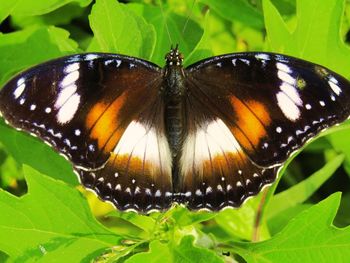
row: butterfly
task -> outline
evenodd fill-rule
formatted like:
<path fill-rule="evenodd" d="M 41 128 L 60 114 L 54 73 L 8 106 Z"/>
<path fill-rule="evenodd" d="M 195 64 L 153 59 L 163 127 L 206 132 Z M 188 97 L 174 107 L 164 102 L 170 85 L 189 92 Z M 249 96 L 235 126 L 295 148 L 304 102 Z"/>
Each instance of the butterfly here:
<path fill-rule="evenodd" d="M 227 207 L 238 207 L 249 197 L 258 194 L 263 187 L 274 182 L 279 171 L 287 159 L 310 139 L 326 128 L 340 123 L 350 117 L 350 83 L 343 77 L 319 65 L 284 55 L 258 52 L 229 54 L 205 59 L 186 68 L 182 67 L 183 57 L 176 46 L 166 56 L 166 64 L 163 69 L 148 61 L 123 55 L 102 53 L 90 53 L 67 56 L 41 64 L 21 73 L 8 82 L 0 92 L 0 113 L 11 126 L 38 136 L 71 161 L 72 165 L 82 184 L 95 192 L 101 199 L 112 202 L 119 210 L 132 210 L 143 213 L 168 209 L 174 202 L 184 204 L 192 210 L 206 209 L 215 211 Z"/>

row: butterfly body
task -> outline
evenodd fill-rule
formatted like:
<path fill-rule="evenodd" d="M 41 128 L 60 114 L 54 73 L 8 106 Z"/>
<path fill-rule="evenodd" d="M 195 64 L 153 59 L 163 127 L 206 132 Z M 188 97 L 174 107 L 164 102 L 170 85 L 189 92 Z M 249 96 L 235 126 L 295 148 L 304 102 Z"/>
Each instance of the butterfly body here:
<path fill-rule="evenodd" d="M 182 66 L 182 59 L 177 49 L 175 49 L 166 56 L 167 62 L 166 66 L 164 70 L 164 83 L 163 92 L 165 108 L 164 117 L 164 121 L 166 128 L 166 132 L 169 142 L 172 153 L 173 158 L 177 158 L 179 151 L 180 153 L 183 134 L 183 130 L 185 126 L 184 119 L 185 121 L 184 97 L 186 93 L 185 78 Z"/>
<path fill-rule="evenodd" d="M 256 195 L 264 186 L 272 183 L 287 158 L 322 130 L 345 120 L 350 116 L 350 84 L 346 79 L 321 66 L 291 57 L 270 53 L 250 53 L 230 54 L 206 59 L 186 68 L 182 68 L 182 56 L 175 47 L 166 57 L 166 66 L 162 69 L 150 62 L 122 55 L 91 53 L 64 57 L 39 65 L 24 72 L 10 80 L 0 92 L 0 112 L 11 125 L 41 138 L 70 160 L 83 185 L 91 189 L 104 200 L 112 202 L 118 209 L 144 212 L 168 209 L 174 202 L 186 204 L 190 209 L 220 210 L 225 207 L 239 207 L 249 196 Z"/>

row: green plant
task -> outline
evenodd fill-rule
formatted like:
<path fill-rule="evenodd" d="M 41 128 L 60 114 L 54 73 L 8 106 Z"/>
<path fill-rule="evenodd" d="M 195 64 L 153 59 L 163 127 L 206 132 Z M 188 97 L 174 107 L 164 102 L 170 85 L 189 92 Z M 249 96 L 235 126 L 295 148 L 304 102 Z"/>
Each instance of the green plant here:
<path fill-rule="evenodd" d="M 350 228 L 345 226 L 350 222 L 349 208 L 350 204 L 349 178 L 350 172 L 350 138 L 349 123 L 343 124 L 307 146 L 279 176 L 279 182 L 248 201 L 238 210 L 225 210 L 218 213 L 200 212 L 193 213 L 179 205 L 164 213 L 154 213 L 148 216 L 116 211 L 79 187 L 71 165 L 46 145 L 34 138 L 13 129 L 1 121 L 0 126 L 0 187 L 0 192 L 0 262 L 54 261 L 79 262 L 89 262 L 93 260 L 100 262 L 233 262 L 233 258 L 250 262 L 311 262 L 320 261 L 345 262 L 350 256 Z M 312 61 L 326 66 L 346 77 L 350 77 L 350 50 L 343 40 L 350 27 L 350 5 L 343 0 L 306 1 L 280 0 L 250 1 L 202 0 L 196 3 L 173 0 L 160 4 L 158 0 L 152 5 L 139 1 L 122 5 L 113 0 L 96 0 L 96 4 L 88 0 L 41 1 L 0 0 L 0 22 L 11 14 L 10 25 L 11 33 L 0 33 L 0 85 L 4 84 L 9 78 L 19 71 L 46 60 L 64 55 L 88 51 L 114 52 L 144 58 L 160 65 L 164 65 L 164 55 L 172 44 L 178 43 L 185 56 L 186 66 L 208 56 L 237 51 L 261 50 L 285 53 Z M 343 196 L 335 192 L 343 184 Z M 24 193 L 23 181 L 28 185 L 28 192 Z M 9 192 L 23 195 L 18 197 Z"/>

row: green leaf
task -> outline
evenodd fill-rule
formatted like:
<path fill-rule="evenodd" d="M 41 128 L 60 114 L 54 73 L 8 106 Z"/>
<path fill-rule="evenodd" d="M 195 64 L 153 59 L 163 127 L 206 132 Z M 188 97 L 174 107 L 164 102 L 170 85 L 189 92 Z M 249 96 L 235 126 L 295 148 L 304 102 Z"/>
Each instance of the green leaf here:
<path fill-rule="evenodd" d="M 348 68 L 350 68 L 350 48 L 342 41 L 340 33 L 341 20 L 344 10 L 344 0 L 326 0 L 322 1 L 314 0 L 297 0 L 297 25 L 294 30 L 288 27 L 277 10 L 269 0 L 263 0 L 264 13 L 267 35 L 271 50 L 299 57 L 328 67 L 345 76 L 350 76 Z"/>
<path fill-rule="evenodd" d="M 231 32 L 226 29 L 228 29 L 227 22 L 220 17 L 216 13 L 209 10 L 206 15 L 205 25 L 204 30 L 205 28 L 205 34 L 209 35 L 209 39 L 207 40 L 206 44 L 210 46 L 210 49 L 214 55 L 218 55 L 228 53 L 230 53 L 236 49 L 236 41 L 234 36 Z"/>
<path fill-rule="evenodd" d="M 224 261 L 214 252 L 207 249 L 198 247 L 193 244 L 194 240 L 194 236 L 189 235 L 182 238 L 181 242 L 178 246 L 169 244 L 168 245 L 164 244 L 157 240 L 150 242 L 150 249 L 148 252 L 140 253 L 131 257 L 126 261 L 127 263 L 148 262 L 152 263 L 159 262 L 166 262 L 173 263 L 171 262 L 192 263 L 214 263 L 218 262 L 222 263 Z"/>
<path fill-rule="evenodd" d="M 73 172 L 71 164 L 67 162 L 64 158 L 47 145 L 35 138 L 22 132 L 17 131 L 1 122 L 0 123 L 0 142 L 5 146 L 7 151 L 20 163 L 29 165 L 42 173 L 49 175 L 53 178 L 62 180 L 72 185 L 77 185 L 78 183 L 77 176 Z"/>
<path fill-rule="evenodd" d="M 49 27 L 32 28 L 12 33 L 0 35 L 0 86 L 15 73 L 21 70 L 44 61 L 47 60 L 65 55 L 70 54 L 76 51 L 77 45 L 73 40 L 69 39 L 69 33 L 62 29 L 51 26 Z"/>
<path fill-rule="evenodd" d="M 43 25 L 41 26 L 48 25 L 69 25 L 73 19 L 81 17 L 85 9 L 75 4 L 68 4 L 47 14 L 39 16 L 25 16 L 17 15 L 19 16 L 13 15 L 11 17 L 11 24 L 17 28 L 24 28 L 29 27 L 35 25 Z"/>
<path fill-rule="evenodd" d="M 218 1 L 214 0 L 201 0 L 202 3 L 206 4 L 216 12 L 226 19 L 233 22 L 238 21 L 244 24 L 244 25 L 252 27 L 257 29 L 261 29 L 264 27 L 264 23 L 263 16 L 260 10 L 256 9 L 245 0 L 237 0 L 233 1 L 229 0 L 222 0 Z"/>
<path fill-rule="evenodd" d="M 262 199 L 262 192 L 259 195 L 250 199 L 246 202 L 238 209 L 226 209 L 218 213 L 218 214 L 215 218 L 215 220 L 221 228 L 234 237 L 246 240 L 252 240 L 255 225 L 255 221 L 258 207 Z M 263 240 L 269 238 L 270 236 L 265 222 L 262 222 L 260 228 L 259 237 Z"/>
<path fill-rule="evenodd" d="M 350 129 L 346 129 L 346 130 L 339 131 L 335 133 L 331 133 L 328 137 L 334 149 L 345 154 L 346 158 L 345 159 L 345 163 L 344 165 L 347 172 L 350 177 Z"/>
<path fill-rule="evenodd" d="M 194 240 L 194 237 L 190 235 L 183 237 L 179 246 L 174 246 L 173 248 L 174 262 L 185 262 L 208 263 L 223 262 L 223 259 L 222 259 L 214 252 L 210 250 L 203 248 L 198 247 L 193 244 Z"/>
<path fill-rule="evenodd" d="M 10 15 L 18 4 L 22 1 L 20 0 L 0 0 L 0 24 L 4 19 L 5 21 L 6 17 Z"/>
<path fill-rule="evenodd" d="M 128 6 L 138 14 L 143 16 L 147 21 L 153 25 L 156 31 L 157 39 L 155 49 L 156 51 L 150 60 L 159 65 L 164 65 L 164 55 L 169 52 L 171 45 L 179 44 L 179 47 L 182 53 L 186 56 L 191 53 L 200 40 L 203 34 L 203 30 L 199 26 L 199 25 L 190 19 L 186 26 L 186 31 L 183 32 L 187 19 L 187 18 L 176 14 L 169 9 L 167 5 L 163 5 L 163 11 L 159 8 L 148 5 L 135 4 L 131 4 Z"/>
<path fill-rule="evenodd" d="M 138 262 L 142 263 L 146 262 L 149 263 L 162 262 L 167 263 L 171 263 L 173 262 L 172 258 L 172 254 L 167 244 L 162 244 L 159 240 L 155 240 L 150 243 L 148 252 L 140 253 L 137 254 L 131 257 L 127 260 L 126 259 L 126 263 L 138 263 Z"/>
<path fill-rule="evenodd" d="M 142 17 L 136 15 L 125 6 L 113 0 L 97 0 L 92 9 L 91 15 L 89 17 L 91 27 L 94 33 L 95 39 L 92 46 L 89 50 L 99 51 L 117 53 L 140 57 L 149 60 L 153 53 L 155 42 L 155 32 L 153 26 L 146 23 Z"/>
<path fill-rule="evenodd" d="M 128 212 L 114 211 L 108 215 L 111 217 L 117 217 L 125 220 L 129 222 L 143 230 L 150 234 L 151 234 L 155 227 L 156 222 L 152 217 L 138 214 L 134 212 Z"/>
<path fill-rule="evenodd" d="M 328 180 L 341 165 L 344 160 L 344 155 L 339 155 L 336 157 L 319 170 L 306 179 L 290 188 L 284 191 L 273 196 L 266 212 L 266 214 L 270 219 L 280 213 L 284 213 L 283 211 L 288 208 L 295 206 L 295 205 L 303 203 L 315 193 L 317 189 L 322 186 L 324 182 Z"/>
<path fill-rule="evenodd" d="M 76 3 L 83 7 L 83 6 L 87 6 L 91 1 L 92 0 L 44 0 L 26 1 L 20 0 L 16 1 L 12 0 L 13 4 L 14 7 L 12 12 L 10 13 L 13 14 L 23 16 L 32 16 L 46 14 L 51 12 L 61 7 L 70 3 Z M 0 1 L 4 1 L 5 0 L 0 0 Z"/>
<path fill-rule="evenodd" d="M 271 0 L 271 1 L 277 8 L 281 14 L 286 15 L 290 15 L 295 13 L 296 5 L 296 0 Z"/>
<path fill-rule="evenodd" d="M 7 157 L 0 167 L 1 183 L 0 187 L 6 188 L 8 187 L 17 188 L 17 180 L 23 179 L 23 175 L 19 166 L 15 159 L 11 156 L 7 156 Z"/>
<path fill-rule="evenodd" d="M 278 234 L 271 239 L 260 243 L 234 243 L 235 250 L 248 262 L 298 262 L 301 260 L 304 262 L 346 262 L 350 256 L 350 227 L 340 229 L 333 226 L 332 223 L 337 212 L 341 197 L 340 193 L 335 193 L 311 208 L 301 213 L 295 218 L 289 222 L 287 226 Z"/>
<path fill-rule="evenodd" d="M 171 210 L 171 211 L 167 213 L 172 215 L 171 216 L 175 221 L 176 225 L 182 227 L 210 220 L 216 216 L 216 213 L 204 211 L 190 211 L 186 208 L 182 206 L 177 206 Z"/>
<path fill-rule="evenodd" d="M 281 231 L 289 222 L 289 221 L 303 211 L 313 206 L 311 205 L 313 204 L 299 204 L 292 207 L 287 208 L 273 217 L 269 217 L 267 223 L 268 221 L 268 226 L 272 236 L 273 235 L 274 235 Z M 269 216 L 268 211 L 265 215 Z"/>
<path fill-rule="evenodd" d="M 7 192 L 0 190 L 0 209 L 2 214 L 0 218 L 0 249 L 9 255 L 13 261 L 24 262 L 28 260 L 34 261 L 43 260 L 47 262 L 58 261 L 79 262 L 84 259 L 85 261 L 94 258 L 104 250 L 120 243 L 121 237 L 109 231 L 98 223 L 91 213 L 86 201 L 78 191 L 60 182 L 47 177 L 37 172 L 29 167 L 25 166 L 24 171 L 28 186 L 28 194 L 20 198 L 13 196 Z"/>
<path fill-rule="evenodd" d="M 210 27 L 210 15 L 208 11 L 206 15 L 205 14 L 205 19 L 204 32 L 200 40 L 197 45 L 191 53 L 186 57 L 185 56 L 184 65 L 190 65 L 201 60 L 209 57 L 213 55 L 211 51 L 210 43 L 209 39 L 210 39 L 209 33 L 210 35 L 209 25 Z"/>

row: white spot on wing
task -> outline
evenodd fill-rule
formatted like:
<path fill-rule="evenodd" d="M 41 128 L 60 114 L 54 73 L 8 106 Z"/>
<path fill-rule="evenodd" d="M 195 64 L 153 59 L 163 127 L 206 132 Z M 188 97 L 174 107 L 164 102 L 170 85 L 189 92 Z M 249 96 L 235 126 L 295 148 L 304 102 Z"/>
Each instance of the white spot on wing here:
<path fill-rule="evenodd" d="M 57 114 L 57 119 L 59 123 L 63 124 L 67 123 L 72 120 L 76 113 L 78 109 L 80 102 L 80 94 L 79 96 L 76 92 L 75 94 L 69 97 L 69 98 L 63 105 L 59 110 Z"/>
<path fill-rule="evenodd" d="M 245 64 L 249 66 L 250 65 L 250 61 L 247 59 L 241 59 L 243 58 L 239 59 L 241 61 Z"/>
<path fill-rule="evenodd" d="M 15 99 L 17 99 L 22 95 L 24 91 L 26 86 L 25 84 L 25 80 L 24 78 L 20 78 L 17 82 L 17 87 L 13 94 L 14 94 Z"/>
<path fill-rule="evenodd" d="M 296 83 L 296 79 L 294 78 L 288 73 L 284 71 L 280 70 L 278 70 L 278 76 L 283 82 L 287 82 L 289 84 L 294 86 Z"/>
<path fill-rule="evenodd" d="M 86 55 L 85 56 L 85 60 L 90 61 L 88 60 L 93 60 L 99 57 L 95 54 L 88 54 Z"/>
<path fill-rule="evenodd" d="M 285 82 L 283 82 L 280 87 L 280 88 L 295 104 L 299 106 L 302 106 L 303 103 L 301 99 L 299 94 L 298 89 L 297 89 L 293 86 Z"/>
<path fill-rule="evenodd" d="M 76 82 L 79 77 L 79 71 L 74 71 L 69 73 L 63 78 L 63 79 L 60 84 L 61 87 L 63 88 Z"/>
<path fill-rule="evenodd" d="M 279 62 L 277 62 L 276 65 L 277 69 L 283 71 L 287 73 L 292 73 L 292 71 L 289 66 L 283 63 Z"/>
<path fill-rule="evenodd" d="M 296 121 L 300 116 L 300 111 L 294 101 L 283 92 L 281 91 L 282 92 L 278 92 L 276 96 L 277 97 L 278 105 L 285 116 L 287 118 L 292 121 Z"/>
<path fill-rule="evenodd" d="M 54 106 L 55 106 L 56 109 L 58 109 L 63 106 L 66 101 L 68 101 L 69 98 L 75 94 L 77 90 L 77 86 L 73 84 L 68 86 L 60 90 L 59 94 Z"/>
<path fill-rule="evenodd" d="M 204 125 L 198 128 L 197 131 L 190 133 L 187 137 L 183 145 L 183 149 L 182 154 L 180 161 L 181 165 L 181 172 L 184 176 L 192 171 L 193 164 L 195 164 L 195 168 L 201 175 L 203 172 L 203 163 L 211 158 L 215 158 L 216 155 L 221 155 L 224 153 L 236 153 L 241 151 L 241 147 L 229 129 L 224 123 L 221 119 L 217 119 L 208 123 L 206 126 Z"/>
<path fill-rule="evenodd" d="M 335 94 L 339 96 L 342 91 L 340 87 L 336 84 L 338 83 L 336 79 L 332 77 L 328 82 L 328 83 Z"/>
<path fill-rule="evenodd" d="M 171 174 L 171 168 L 172 162 L 170 149 L 167 141 L 164 134 L 158 134 L 154 128 L 150 128 L 146 127 L 142 124 L 136 121 L 132 121 L 128 126 L 122 136 L 119 142 L 115 148 L 114 152 L 120 155 L 125 154 L 132 154 L 132 156 L 140 158 L 142 161 L 146 156 L 146 162 L 152 162 L 151 168 L 156 170 L 152 170 L 151 173 L 159 171 L 159 168 L 162 168 L 162 172 L 165 172 L 169 177 Z"/>
<path fill-rule="evenodd" d="M 74 71 L 77 71 L 80 67 L 80 66 L 78 62 L 76 62 L 71 64 L 70 64 L 65 67 L 64 70 L 65 73 L 70 73 Z"/>
<path fill-rule="evenodd" d="M 256 59 L 263 60 L 270 60 L 270 56 L 268 54 L 260 53 L 261 54 L 256 54 L 255 57 Z"/>

